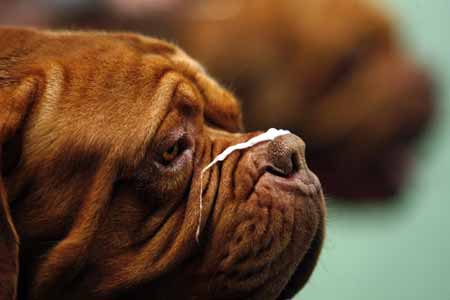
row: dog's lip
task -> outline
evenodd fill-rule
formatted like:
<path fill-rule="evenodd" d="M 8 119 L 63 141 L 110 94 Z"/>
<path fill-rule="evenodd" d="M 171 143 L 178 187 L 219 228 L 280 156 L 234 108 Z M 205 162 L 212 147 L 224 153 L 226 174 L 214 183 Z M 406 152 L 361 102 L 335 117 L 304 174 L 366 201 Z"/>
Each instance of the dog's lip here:
<path fill-rule="evenodd" d="M 313 234 L 312 240 L 307 251 L 302 258 L 277 300 L 292 299 L 298 291 L 300 291 L 307 282 L 315 269 L 316 264 L 322 248 L 325 228 L 324 227 L 325 221 L 319 200 L 323 196 L 321 183 L 316 175 L 311 170 L 301 170 L 289 176 L 279 176 L 266 171 L 260 179 L 274 185 L 282 191 L 299 195 L 303 199 L 309 199 L 313 202 L 317 202 L 315 206 L 319 215 L 319 223 L 317 228 Z"/>
<path fill-rule="evenodd" d="M 311 240 L 299 262 L 297 267 L 290 277 L 289 280 L 280 292 L 284 295 L 289 286 L 288 294 L 291 294 L 291 292 L 300 290 L 307 281 L 315 268 L 315 262 L 319 256 L 324 237 L 325 212 L 320 202 L 323 201 L 323 197 L 322 188 L 319 180 L 315 174 L 308 169 L 303 171 L 296 172 L 290 176 L 281 176 L 273 174 L 268 171 L 268 164 L 257 169 L 254 179 L 253 187 L 249 193 L 247 199 L 255 195 L 255 192 L 265 186 L 270 185 L 280 192 L 293 194 L 301 202 L 305 201 L 310 202 L 316 202 L 312 205 L 307 206 L 315 211 L 319 220 L 317 228 L 311 232 L 312 236 Z M 272 199 L 271 200 L 277 202 L 282 208 L 285 205 L 293 206 L 292 202 L 287 203 L 281 199 Z M 286 298 L 276 298 L 279 299 L 288 299 Z M 303 222 L 300 218 L 298 221 Z"/>
<path fill-rule="evenodd" d="M 307 283 L 314 271 L 319 257 L 321 252 L 324 239 L 324 221 L 322 220 L 319 225 L 311 242 L 308 250 L 300 262 L 293 274 L 290 278 L 287 284 L 277 299 L 278 300 L 292 299 L 305 285 Z"/>
<path fill-rule="evenodd" d="M 311 205 L 307 204 L 308 208 L 316 212 L 319 219 L 316 229 L 311 232 L 311 240 L 299 262 L 297 267 L 290 277 L 288 281 L 281 291 L 282 295 L 293 295 L 287 298 L 277 298 L 277 300 L 291 299 L 306 283 L 313 272 L 315 268 L 316 262 L 321 250 L 324 237 L 325 212 L 322 207 L 323 196 L 321 184 L 318 178 L 313 172 L 308 169 L 299 171 L 289 176 L 282 176 L 273 174 L 263 167 L 258 170 L 259 176 L 255 178 L 253 189 L 250 195 L 254 195 L 254 192 L 264 186 L 270 185 L 283 193 L 288 193 L 295 196 L 296 200 L 310 202 Z M 292 202 L 287 203 L 281 199 L 271 199 L 282 207 L 285 205 L 293 206 Z M 300 218 L 298 221 L 303 222 Z"/>

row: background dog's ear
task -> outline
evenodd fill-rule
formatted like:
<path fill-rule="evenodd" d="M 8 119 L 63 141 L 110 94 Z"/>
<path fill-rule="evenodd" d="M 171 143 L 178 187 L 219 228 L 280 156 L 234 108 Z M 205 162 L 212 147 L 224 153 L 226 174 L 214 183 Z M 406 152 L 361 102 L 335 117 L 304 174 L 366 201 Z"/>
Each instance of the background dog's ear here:
<path fill-rule="evenodd" d="M 6 143 L 13 138 L 22 125 L 33 100 L 37 85 L 37 81 L 31 77 L 25 77 L 11 71 L 17 64 L 17 60 L 21 55 L 21 46 L 30 32 L 13 29 L 4 29 L 0 28 L 0 40 L 1 44 L 0 55 L 0 300 L 8 300 L 15 299 L 17 292 L 19 261 L 19 239 L 11 216 L 8 195 L 3 176 L 5 165 L 8 160 L 8 154 L 4 151 Z"/>

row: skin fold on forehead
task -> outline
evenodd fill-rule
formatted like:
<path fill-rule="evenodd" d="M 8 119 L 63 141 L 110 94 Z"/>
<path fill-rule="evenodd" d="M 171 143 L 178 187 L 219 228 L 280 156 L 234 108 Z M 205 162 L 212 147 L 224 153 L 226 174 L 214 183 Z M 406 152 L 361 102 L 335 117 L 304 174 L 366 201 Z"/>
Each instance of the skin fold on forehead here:
<path fill-rule="evenodd" d="M 31 135 L 36 134 L 34 140 L 40 141 L 41 145 L 36 147 L 40 151 L 50 151 L 56 135 L 63 137 L 73 146 L 88 140 L 91 143 L 78 146 L 87 149 L 97 148 L 102 149 L 108 148 L 128 149 L 130 156 L 143 149 L 133 149 L 136 140 L 149 142 L 156 131 L 170 105 L 171 95 L 181 81 L 189 80 L 200 92 L 193 101 L 204 101 L 204 114 L 207 121 L 216 126 L 232 131 L 241 130 L 240 107 L 234 97 L 206 75 L 202 67 L 178 48 L 165 42 L 132 34 L 118 34 L 71 32 L 39 32 L 31 30 L 14 29 L 24 31 L 21 36 L 5 34 L 2 38 L 6 42 L 21 44 L 22 50 L 14 54 L 21 63 L 13 66 L 19 74 L 27 71 L 20 68 L 24 65 L 44 74 L 46 85 L 41 89 L 42 96 L 36 109 L 40 116 Z M 68 127 L 58 120 L 71 120 L 72 126 Z M 101 66 L 103 72 L 96 72 L 92 64 Z M 133 106 L 126 106 L 131 98 L 135 98 Z M 96 124 L 95 130 L 87 130 L 92 124 Z M 127 82 L 116 87 L 114 82 Z M 109 89 L 98 89 L 103 85 L 108 85 Z M 100 98 L 104 101 L 92 101 Z M 121 72 L 116 72 L 119 65 Z M 84 82 L 81 87 L 77 82 Z M 114 145 L 107 144 L 114 140 Z M 147 128 L 140 124 L 148 124 Z M 94 132 L 96 136 L 88 136 Z M 83 138 L 79 134 L 88 135 Z M 7 51 L 4 55 L 10 55 Z"/>

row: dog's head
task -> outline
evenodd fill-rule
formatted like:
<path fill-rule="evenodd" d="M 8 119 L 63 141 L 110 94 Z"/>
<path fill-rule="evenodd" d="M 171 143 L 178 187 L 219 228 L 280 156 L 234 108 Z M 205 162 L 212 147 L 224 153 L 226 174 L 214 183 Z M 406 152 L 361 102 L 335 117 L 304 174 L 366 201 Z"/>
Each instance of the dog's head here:
<path fill-rule="evenodd" d="M 232 1 L 210 0 L 188 11 L 186 19 L 180 22 L 177 37 L 182 45 L 197 57 L 216 76 L 236 89 L 237 94 L 243 97 L 243 109 L 249 129 L 263 128 L 269 125 L 291 129 L 304 138 L 308 145 L 311 167 L 320 177 L 326 191 L 338 196 L 353 197 L 382 197 L 392 195 L 400 189 L 411 142 L 421 133 L 432 115 L 431 82 L 426 72 L 407 56 L 400 46 L 389 19 L 365 0 L 285 0 L 281 1 L 267 0 Z"/>
<path fill-rule="evenodd" d="M 228 146 L 248 139 L 258 133 L 241 133 L 241 113 L 236 99 L 205 74 L 201 67 L 176 47 L 158 40 L 130 34 L 112 34 L 93 32 L 51 32 L 26 29 L 2 28 L 0 32 L 0 128 L 1 169 L 0 244 L 0 299 L 145 299 L 271 299 L 290 297 L 305 284 L 314 267 L 322 245 L 325 209 L 319 182 L 306 166 L 304 158 L 304 143 L 295 135 L 286 135 L 235 153 L 200 176 L 202 168 Z M 202 221 L 199 225 L 200 193 L 203 199 Z M 199 243 L 194 236 L 200 225 Z"/>

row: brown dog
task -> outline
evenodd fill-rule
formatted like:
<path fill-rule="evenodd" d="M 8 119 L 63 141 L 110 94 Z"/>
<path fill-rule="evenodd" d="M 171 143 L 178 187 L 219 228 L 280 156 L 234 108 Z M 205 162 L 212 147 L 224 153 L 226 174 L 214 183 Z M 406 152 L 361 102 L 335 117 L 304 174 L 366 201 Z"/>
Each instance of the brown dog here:
<path fill-rule="evenodd" d="M 202 192 L 199 179 L 200 170 L 227 146 L 246 140 L 257 133 L 240 133 L 241 117 L 237 101 L 205 74 L 201 67 L 176 47 L 158 40 L 130 34 L 112 34 L 93 32 L 51 32 L 26 29 L 2 28 L 0 32 L 0 136 L 1 162 L 0 193 L 0 299 L 283 299 L 291 297 L 305 284 L 316 263 L 323 239 L 325 208 L 319 182 L 305 165 L 303 140 L 293 135 L 286 135 L 233 154 L 205 174 Z M 204 201 L 200 241 L 194 239 L 198 224 L 200 191 Z"/>
<path fill-rule="evenodd" d="M 364 0 L 235 0 L 207 0 L 196 5 L 187 5 L 181 16 L 177 15 L 172 21 L 176 24 L 173 38 L 194 57 L 200 60 L 212 74 L 234 89 L 243 100 L 243 109 L 248 127 L 252 130 L 273 126 L 289 129 L 302 136 L 308 145 L 311 169 L 317 172 L 326 191 L 336 196 L 356 198 L 387 197 L 398 192 L 409 170 L 409 159 L 411 155 L 411 144 L 427 125 L 432 113 L 433 105 L 430 80 L 426 72 L 412 61 L 398 43 L 398 39 L 386 14 Z"/>

